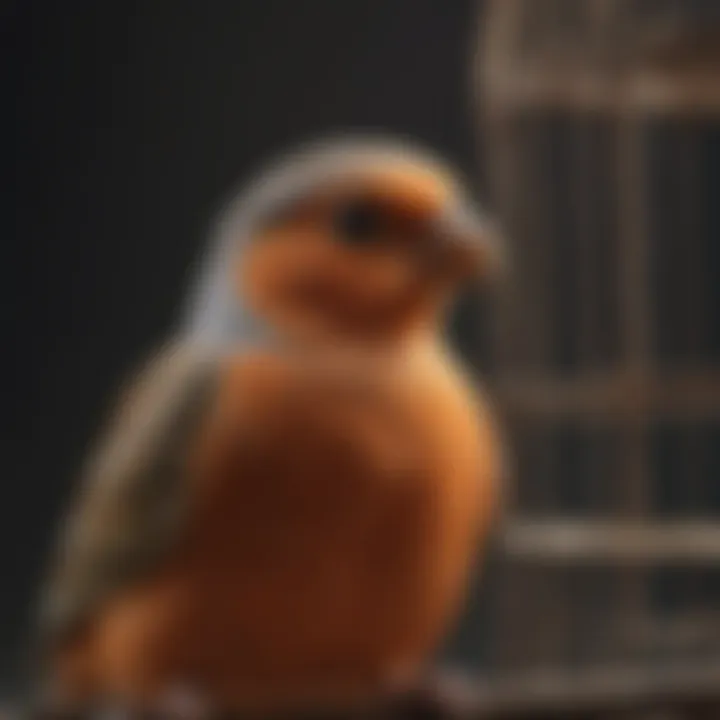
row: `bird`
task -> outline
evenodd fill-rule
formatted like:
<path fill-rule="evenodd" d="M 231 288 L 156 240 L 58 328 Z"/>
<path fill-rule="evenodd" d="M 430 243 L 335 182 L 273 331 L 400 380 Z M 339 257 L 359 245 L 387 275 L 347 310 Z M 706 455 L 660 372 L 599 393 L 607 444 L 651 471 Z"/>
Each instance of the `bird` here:
<path fill-rule="evenodd" d="M 266 166 L 223 208 L 183 322 L 122 391 L 90 457 L 65 522 L 42 596 L 39 631 L 44 696 L 52 707 L 76 710 L 116 704 L 139 711 L 179 703 L 206 711 L 270 713 L 301 708 L 355 708 L 374 702 L 391 688 L 409 686 L 424 673 L 462 605 L 470 571 L 492 530 L 502 483 L 504 453 L 498 419 L 491 402 L 445 338 L 446 317 L 463 286 L 493 278 L 501 264 L 501 243 L 493 222 L 471 201 L 467 184 L 448 164 L 425 148 L 396 138 L 342 137 L 307 143 Z"/>

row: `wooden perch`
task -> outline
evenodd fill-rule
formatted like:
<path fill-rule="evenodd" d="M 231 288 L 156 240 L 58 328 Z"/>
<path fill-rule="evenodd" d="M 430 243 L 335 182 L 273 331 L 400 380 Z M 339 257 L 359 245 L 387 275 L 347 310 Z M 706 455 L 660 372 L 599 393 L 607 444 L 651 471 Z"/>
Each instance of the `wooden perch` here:
<path fill-rule="evenodd" d="M 640 378 L 621 373 L 564 379 L 530 379 L 516 378 L 498 382 L 495 393 L 508 414 L 521 417 L 557 416 L 573 418 L 602 418 L 624 416 L 628 414 L 639 413 L 675 418 L 707 419 L 720 417 L 720 374 L 716 372 L 699 372 L 676 374 L 667 373 L 649 378 Z"/>
<path fill-rule="evenodd" d="M 685 522 L 637 522 L 618 520 L 587 520 L 552 518 L 543 520 L 517 519 L 509 521 L 503 530 L 502 537 L 506 552 L 513 557 L 524 560 L 554 563 L 604 563 L 638 565 L 679 562 L 689 565 L 720 565 L 720 522 L 689 521 Z"/>
<path fill-rule="evenodd" d="M 489 720 L 559 720 L 567 719 L 628 720 L 664 719 L 681 720 L 699 718 L 720 718 L 720 662 L 696 666 L 666 668 L 654 671 L 648 668 L 615 666 L 611 668 L 582 672 L 538 672 L 533 675 L 505 682 L 500 681 L 489 684 L 480 697 L 477 717 Z"/>

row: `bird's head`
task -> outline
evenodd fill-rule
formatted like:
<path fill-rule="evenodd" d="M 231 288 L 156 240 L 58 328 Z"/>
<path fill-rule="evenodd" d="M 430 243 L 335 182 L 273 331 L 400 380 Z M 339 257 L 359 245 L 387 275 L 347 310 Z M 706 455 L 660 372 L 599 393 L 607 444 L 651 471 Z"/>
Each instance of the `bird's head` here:
<path fill-rule="evenodd" d="M 498 246 L 490 227 L 473 209 L 458 178 L 429 154 L 393 143 L 350 143 L 346 141 L 307 148 L 271 170 L 231 212 L 225 230 L 234 251 L 230 263 L 236 300 L 246 303 L 255 314 L 282 336 L 302 340 L 397 340 L 412 332 L 434 329 L 444 309 L 464 282 L 490 274 L 497 261 Z"/>

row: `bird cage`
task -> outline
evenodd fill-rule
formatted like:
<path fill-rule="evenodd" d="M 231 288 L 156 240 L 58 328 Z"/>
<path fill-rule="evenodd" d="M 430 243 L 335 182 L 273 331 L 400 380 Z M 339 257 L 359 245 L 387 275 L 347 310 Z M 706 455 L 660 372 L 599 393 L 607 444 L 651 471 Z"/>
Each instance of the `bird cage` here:
<path fill-rule="evenodd" d="M 709 0 L 487 0 L 483 3 L 476 85 L 489 193 L 510 245 L 510 272 L 493 310 L 491 377 L 508 428 L 515 462 L 511 505 L 502 529 L 503 559 L 490 610 L 489 672 L 498 679 L 531 678 L 558 693 L 684 685 L 715 687 L 720 696 L 720 2 Z"/>

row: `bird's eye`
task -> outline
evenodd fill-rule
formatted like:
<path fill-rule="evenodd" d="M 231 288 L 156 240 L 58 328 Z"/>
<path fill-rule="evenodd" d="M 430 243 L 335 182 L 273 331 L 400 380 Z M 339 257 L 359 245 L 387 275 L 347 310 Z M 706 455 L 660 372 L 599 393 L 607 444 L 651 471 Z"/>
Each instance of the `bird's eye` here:
<path fill-rule="evenodd" d="M 377 239 L 381 226 L 382 219 L 380 209 L 367 201 L 356 201 L 341 208 L 333 218 L 335 235 L 338 240 L 352 244 L 363 244 Z"/>

